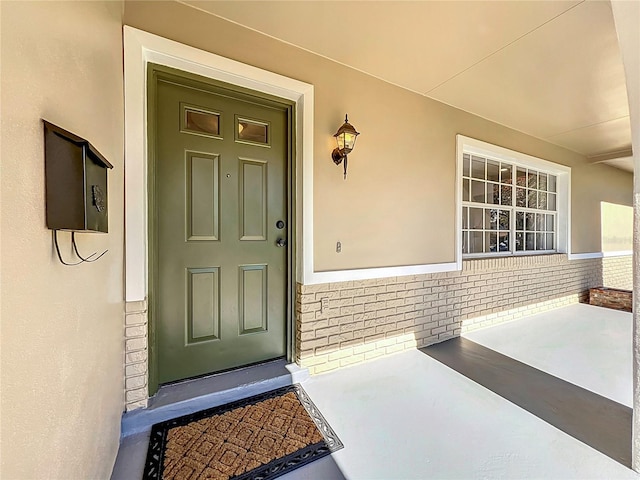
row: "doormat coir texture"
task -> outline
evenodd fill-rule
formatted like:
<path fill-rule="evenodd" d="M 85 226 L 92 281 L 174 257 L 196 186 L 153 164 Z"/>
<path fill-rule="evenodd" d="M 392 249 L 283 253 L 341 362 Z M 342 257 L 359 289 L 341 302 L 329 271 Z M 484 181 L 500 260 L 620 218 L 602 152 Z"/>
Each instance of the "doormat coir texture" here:
<path fill-rule="evenodd" d="M 301 386 L 296 384 L 217 407 L 205 410 L 153 425 L 152 429 L 143 478 L 158 480 L 202 480 L 206 479 L 225 480 L 270 480 L 340 449 L 343 445 Z"/>

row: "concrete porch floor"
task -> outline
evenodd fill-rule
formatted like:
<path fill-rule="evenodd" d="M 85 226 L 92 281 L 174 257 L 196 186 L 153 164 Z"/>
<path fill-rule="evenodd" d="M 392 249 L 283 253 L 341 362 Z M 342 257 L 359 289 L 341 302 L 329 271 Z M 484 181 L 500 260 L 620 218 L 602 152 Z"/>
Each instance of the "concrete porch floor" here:
<path fill-rule="evenodd" d="M 303 479 L 335 479 L 504 478 L 587 479 L 640 478 L 633 471 L 420 351 L 415 350 L 307 379 L 302 385 L 344 443 L 344 449 L 282 477 L 286 480 Z M 574 305 L 469 334 L 465 338 L 624 405 L 631 403 L 631 314 L 584 305 Z M 123 442 L 113 479 L 139 479 L 146 450 L 144 435 Z"/>

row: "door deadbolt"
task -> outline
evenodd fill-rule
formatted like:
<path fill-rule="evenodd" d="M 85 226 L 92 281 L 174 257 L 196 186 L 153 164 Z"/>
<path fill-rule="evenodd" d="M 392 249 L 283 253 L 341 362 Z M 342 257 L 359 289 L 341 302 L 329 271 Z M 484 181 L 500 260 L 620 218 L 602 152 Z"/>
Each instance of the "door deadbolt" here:
<path fill-rule="evenodd" d="M 279 238 L 276 240 L 276 244 L 278 247 L 282 247 L 286 246 L 287 243 L 285 239 L 283 238 Z"/>
<path fill-rule="evenodd" d="M 276 228 L 278 229 L 282 229 L 286 226 L 285 225 L 284 221 L 280 220 L 279 219 L 276 223 Z"/>

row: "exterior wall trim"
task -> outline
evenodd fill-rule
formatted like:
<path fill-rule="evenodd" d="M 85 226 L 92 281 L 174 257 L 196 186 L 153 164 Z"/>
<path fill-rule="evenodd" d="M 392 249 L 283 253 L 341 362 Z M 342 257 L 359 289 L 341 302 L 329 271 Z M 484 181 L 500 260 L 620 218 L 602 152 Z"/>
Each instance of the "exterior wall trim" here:
<path fill-rule="evenodd" d="M 569 260 L 578 260 L 600 258 L 614 257 L 631 256 L 633 253 L 633 251 L 629 250 L 627 251 L 617 251 L 599 252 L 587 253 L 573 254 L 569 254 Z"/>

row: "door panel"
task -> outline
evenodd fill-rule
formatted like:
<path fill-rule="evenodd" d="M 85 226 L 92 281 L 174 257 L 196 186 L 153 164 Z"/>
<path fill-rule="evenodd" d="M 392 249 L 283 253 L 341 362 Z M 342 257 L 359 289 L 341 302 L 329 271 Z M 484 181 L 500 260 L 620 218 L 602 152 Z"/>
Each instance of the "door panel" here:
<path fill-rule="evenodd" d="M 233 97 L 229 93 L 182 85 L 158 78 L 156 95 L 157 115 L 156 121 L 155 206 L 157 233 L 157 259 L 154 299 L 159 384 L 284 356 L 286 352 L 286 324 L 287 246 L 278 246 L 277 238 L 286 238 L 286 230 L 277 230 L 276 221 L 287 221 L 286 200 L 287 111 Z"/>

